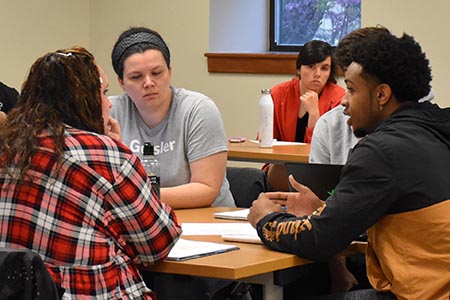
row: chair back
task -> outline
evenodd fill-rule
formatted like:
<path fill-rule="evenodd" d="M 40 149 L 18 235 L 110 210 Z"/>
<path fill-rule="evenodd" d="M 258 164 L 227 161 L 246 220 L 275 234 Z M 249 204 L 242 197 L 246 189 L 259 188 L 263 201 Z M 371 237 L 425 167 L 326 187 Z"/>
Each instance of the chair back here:
<path fill-rule="evenodd" d="M 227 179 L 229 182 L 231 192 L 235 200 L 236 207 L 242 207 L 246 208 L 251 207 L 252 203 L 258 196 L 262 192 L 268 192 L 268 186 L 266 176 L 266 174 L 260 169 L 249 167 L 227 167 Z"/>
<path fill-rule="evenodd" d="M 340 179 L 341 172 L 343 165 L 320 164 L 306 163 L 285 163 L 286 171 L 288 175 L 292 174 L 297 181 L 304 185 L 310 188 L 321 200 L 325 200 L 332 192 L 338 183 Z M 290 185 L 290 190 L 293 191 L 293 189 Z"/>
<path fill-rule="evenodd" d="M 0 300 L 12 299 L 35 300 L 55 300 L 60 299 L 57 288 L 39 255 L 29 250 L 23 249 L 18 249 L 0 248 Z"/>

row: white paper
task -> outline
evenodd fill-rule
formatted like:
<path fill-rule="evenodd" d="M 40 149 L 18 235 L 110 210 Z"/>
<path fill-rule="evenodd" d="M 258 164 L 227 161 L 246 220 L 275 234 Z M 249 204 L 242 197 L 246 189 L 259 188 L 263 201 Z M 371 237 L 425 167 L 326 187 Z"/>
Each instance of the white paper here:
<path fill-rule="evenodd" d="M 174 260 L 178 261 L 196 258 L 217 254 L 239 249 L 236 245 L 224 244 L 210 242 L 196 241 L 188 240 L 180 238 L 171 250 L 166 260 Z"/>
<path fill-rule="evenodd" d="M 274 138 L 273 145 L 273 146 L 277 146 L 290 145 L 305 145 L 305 143 L 297 142 L 282 141 L 278 141 L 275 139 Z M 248 140 L 251 142 L 259 144 L 259 141 L 257 140 Z"/>

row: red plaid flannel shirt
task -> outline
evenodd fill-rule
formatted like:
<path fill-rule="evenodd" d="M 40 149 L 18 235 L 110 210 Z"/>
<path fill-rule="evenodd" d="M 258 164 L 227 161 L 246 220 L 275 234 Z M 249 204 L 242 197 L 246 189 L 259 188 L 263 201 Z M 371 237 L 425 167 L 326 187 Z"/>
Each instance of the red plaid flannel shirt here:
<path fill-rule="evenodd" d="M 68 127 L 66 131 L 66 143 L 61 167 L 58 172 L 53 149 L 54 142 L 45 131 L 39 138 L 40 148 L 32 157 L 30 170 L 27 174 L 31 180 L 24 183 L 18 183 L 4 174 L 0 174 L 0 247 L 28 248 L 40 254 L 55 282 L 66 289 L 65 296 L 78 299 L 152 299 L 154 295 L 145 285 L 137 267 L 139 265 L 147 266 L 165 258 L 181 233 L 181 229 L 171 208 L 152 196 L 151 187 L 143 167 L 136 156 L 124 145 L 108 137 Z"/>

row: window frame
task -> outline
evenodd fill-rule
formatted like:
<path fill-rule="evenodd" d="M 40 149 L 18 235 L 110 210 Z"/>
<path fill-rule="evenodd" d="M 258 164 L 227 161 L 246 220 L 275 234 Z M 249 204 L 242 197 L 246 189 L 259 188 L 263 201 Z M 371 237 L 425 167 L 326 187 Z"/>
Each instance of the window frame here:
<path fill-rule="evenodd" d="M 300 50 L 304 47 L 302 46 L 285 46 L 279 45 L 275 43 L 275 5 L 276 0 L 269 0 L 269 51 L 288 52 L 300 52 Z"/>

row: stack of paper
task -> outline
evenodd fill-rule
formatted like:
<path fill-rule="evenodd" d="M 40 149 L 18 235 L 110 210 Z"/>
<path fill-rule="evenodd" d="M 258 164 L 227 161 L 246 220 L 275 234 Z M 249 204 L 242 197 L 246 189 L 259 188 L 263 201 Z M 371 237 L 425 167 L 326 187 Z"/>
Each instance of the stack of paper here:
<path fill-rule="evenodd" d="M 249 209 L 243 209 L 241 210 L 230 211 L 222 212 L 218 212 L 214 213 L 214 217 L 217 218 L 225 219 L 240 220 L 247 220 L 247 217 L 249 213 Z"/>
<path fill-rule="evenodd" d="M 263 243 L 255 231 L 255 234 L 224 234 L 221 236 L 224 241 L 240 242 L 247 243 L 259 244 L 263 244 Z"/>
<path fill-rule="evenodd" d="M 194 235 L 220 235 L 224 241 L 232 241 L 250 243 L 254 243 L 263 244 L 259 237 L 257 233 L 255 228 L 253 228 L 251 224 L 247 222 L 236 222 L 232 223 L 182 223 L 183 236 Z"/>

